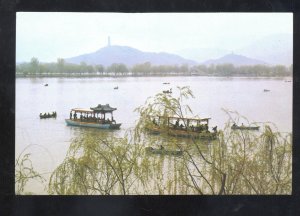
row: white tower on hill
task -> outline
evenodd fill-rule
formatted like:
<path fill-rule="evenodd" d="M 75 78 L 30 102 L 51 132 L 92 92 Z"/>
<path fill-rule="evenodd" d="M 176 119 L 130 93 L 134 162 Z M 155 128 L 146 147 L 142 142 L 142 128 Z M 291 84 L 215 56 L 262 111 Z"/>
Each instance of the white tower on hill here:
<path fill-rule="evenodd" d="M 108 36 L 108 45 L 106 46 L 111 46 L 110 40 L 110 36 Z"/>

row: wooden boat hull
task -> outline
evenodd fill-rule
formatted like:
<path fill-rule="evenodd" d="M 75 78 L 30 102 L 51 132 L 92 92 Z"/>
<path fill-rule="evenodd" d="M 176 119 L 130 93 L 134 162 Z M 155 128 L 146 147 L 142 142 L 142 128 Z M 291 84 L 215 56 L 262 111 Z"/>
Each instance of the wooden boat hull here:
<path fill-rule="evenodd" d="M 159 149 L 155 149 L 151 147 L 146 147 L 145 149 L 146 153 L 163 155 L 167 155 L 180 156 L 184 153 L 183 152 L 179 150 L 173 150 Z"/>
<path fill-rule="evenodd" d="M 234 130 L 259 130 L 259 126 L 254 126 L 252 127 L 248 126 L 250 127 L 242 126 L 232 126 L 231 129 Z"/>
<path fill-rule="evenodd" d="M 215 131 L 214 133 L 208 132 L 203 132 L 201 133 L 197 132 L 180 130 L 172 129 L 167 129 L 167 134 L 171 136 L 186 138 L 202 139 L 209 140 L 213 140 L 217 138 L 217 134 Z M 147 130 L 152 134 L 156 134 L 156 135 L 160 134 L 166 130 L 158 127 L 148 127 Z"/>
<path fill-rule="evenodd" d="M 76 119 L 76 121 L 68 119 L 65 119 L 66 122 L 68 126 L 72 126 L 87 127 L 93 128 L 106 129 L 120 129 L 121 124 L 120 123 L 118 124 L 107 124 L 109 123 L 103 124 L 92 122 L 83 122 L 79 120 L 77 121 Z"/>

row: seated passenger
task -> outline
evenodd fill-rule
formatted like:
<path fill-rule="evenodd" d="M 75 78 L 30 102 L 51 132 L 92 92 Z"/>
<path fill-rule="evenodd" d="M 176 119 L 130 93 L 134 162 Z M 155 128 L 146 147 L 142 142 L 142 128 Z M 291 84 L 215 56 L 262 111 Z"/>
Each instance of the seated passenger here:
<path fill-rule="evenodd" d="M 194 131 L 194 126 L 192 125 L 191 127 L 191 131 Z"/>
<path fill-rule="evenodd" d="M 152 122 L 154 125 L 158 125 L 157 124 L 155 120 L 154 118 L 152 121 Z"/>
<path fill-rule="evenodd" d="M 214 128 L 213 126 L 213 131 L 216 132 L 217 132 L 217 126 L 215 126 Z"/>

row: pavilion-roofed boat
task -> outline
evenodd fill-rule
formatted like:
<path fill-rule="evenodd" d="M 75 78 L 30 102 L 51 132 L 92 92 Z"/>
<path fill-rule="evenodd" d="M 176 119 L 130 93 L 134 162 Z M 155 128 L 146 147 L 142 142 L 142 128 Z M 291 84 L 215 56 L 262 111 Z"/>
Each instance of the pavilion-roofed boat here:
<path fill-rule="evenodd" d="M 259 130 L 259 126 L 246 126 L 242 125 L 240 126 L 233 124 L 231 127 L 232 130 Z"/>
<path fill-rule="evenodd" d="M 210 118 L 185 118 L 173 117 L 159 116 L 153 117 L 152 115 L 152 121 L 147 124 L 146 128 L 150 133 L 154 134 L 158 134 L 165 133 L 171 136 L 187 138 L 213 140 L 217 138 L 217 127 L 214 127 L 212 132 L 209 131 L 209 122 Z"/>
<path fill-rule="evenodd" d="M 116 122 L 113 117 L 113 111 L 118 110 L 115 108 L 113 108 L 108 105 L 110 104 L 102 105 L 100 104 L 96 107 L 94 107 L 89 109 L 77 108 L 71 109 L 70 115 L 70 119 L 65 119 L 67 125 L 72 126 L 89 127 L 103 129 L 119 129 L 121 125 L 121 123 L 116 123 Z M 107 118 L 107 120 L 105 115 L 110 114 L 111 118 L 111 119 Z"/>

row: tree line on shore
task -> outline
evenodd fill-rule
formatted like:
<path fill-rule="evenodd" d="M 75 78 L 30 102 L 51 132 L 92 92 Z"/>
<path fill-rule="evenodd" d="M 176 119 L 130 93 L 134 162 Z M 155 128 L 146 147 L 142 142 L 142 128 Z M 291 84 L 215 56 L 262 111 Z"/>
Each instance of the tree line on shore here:
<path fill-rule="evenodd" d="M 149 76 L 172 75 L 183 75 L 190 76 L 188 75 L 211 76 L 252 76 L 275 77 L 292 76 L 293 70 L 293 65 L 288 66 L 280 65 L 271 66 L 265 65 L 254 65 L 234 66 L 233 64 L 205 65 L 200 65 L 190 66 L 186 64 L 180 65 L 153 65 L 149 62 L 134 65 L 129 67 L 122 63 L 114 63 L 106 67 L 100 64 L 96 65 L 89 65 L 84 62 L 77 64 L 68 63 L 62 58 L 57 59 L 57 62 L 51 63 L 41 63 L 37 58 L 33 57 L 30 62 L 22 63 L 16 65 L 16 75 L 17 77 L 62 76 Z"/>

